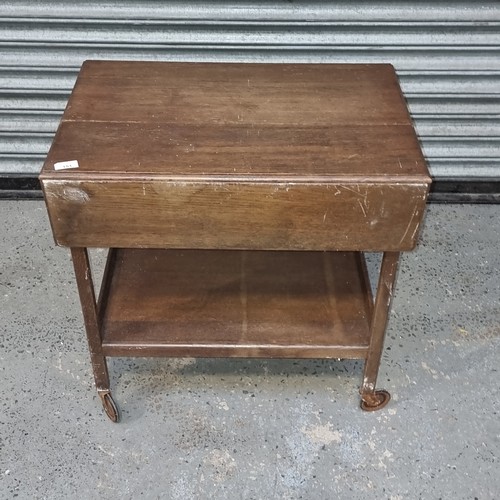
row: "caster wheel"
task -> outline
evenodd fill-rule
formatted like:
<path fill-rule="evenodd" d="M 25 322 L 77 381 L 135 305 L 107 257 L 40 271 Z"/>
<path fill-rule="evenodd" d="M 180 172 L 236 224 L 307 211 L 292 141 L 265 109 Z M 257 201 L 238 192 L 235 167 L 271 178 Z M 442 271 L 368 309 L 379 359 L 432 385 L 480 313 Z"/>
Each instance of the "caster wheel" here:
<path fill-rule="evenodd" d="M 105 392 L 98 395 L 100 395 L 104 411 L 110 420 L 115 423 L 119 422 L 120 416 L 119 411 L 117 406 L 112 397 L 110 392 Z"/>
<path fill-rule="evenodd" d="M 367 411 L 374 411 L 379 410 L 383 408 L 387 405 L 391 398 L 390 393 L 384 390 L 379 390 L 368 396 L 366 395 L 362 398 L 360 406 L 362 410 Z"/>

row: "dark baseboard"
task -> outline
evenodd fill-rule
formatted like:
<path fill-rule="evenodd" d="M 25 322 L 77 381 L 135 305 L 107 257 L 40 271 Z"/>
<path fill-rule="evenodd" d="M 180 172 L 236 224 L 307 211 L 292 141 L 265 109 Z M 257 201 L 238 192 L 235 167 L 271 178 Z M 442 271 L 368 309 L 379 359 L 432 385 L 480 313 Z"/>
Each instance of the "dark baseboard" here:
<path fill-rule="evenodd" d="M 16 174 L 0 174 L 0 199 L 10 199 L 14 200 L 27 199 L 43 199 L 43 196 L 38 178 L 34 176 L 27 176 Z"/>
<path fill-rule="evenodd" d="M 500 203 L 500 178 L 456 178 L 442 179 L 442 178 L 432 183 L 429 199 L 429 203 L 460 203 L 483 204 L 495 204 Z M 38 178 L 34 176 L 27 176 L 16 174 L 0 174 L 0 199 L 26 200 L 31 199 L 38 200 L 43 198 Z"/>
<path fill-rule="evenodd" d="M 445 179 L 441 179 L 434 181 L 431 187 L 429 198 L 429 203 L 460 203 L 483 204 L 495 204 L 500 203 L 500 179 L 496 178 L 453 178 Z"/>

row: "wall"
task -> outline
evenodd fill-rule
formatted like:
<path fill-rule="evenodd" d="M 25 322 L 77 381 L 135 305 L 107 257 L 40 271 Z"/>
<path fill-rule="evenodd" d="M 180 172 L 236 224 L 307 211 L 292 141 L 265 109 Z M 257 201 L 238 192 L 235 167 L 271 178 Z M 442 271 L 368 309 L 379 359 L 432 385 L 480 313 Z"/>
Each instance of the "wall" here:
<path fill-rule="evenodd" d="M 47 151 L 82 61 L 89 58 L 208 61 L 385 62 L 395 64 L 433 176 L 437 179 L 454 178 L 500 178 L 500 2 L 409 2 L 395 1 L 361 2 L 251 1 L 230 3 L 221 1 L 199 2 L 134 1 L 84 2 L 55 1 L 15 2 L 7 0 L 0 7 L 0 174 L 37 175 Z"/>

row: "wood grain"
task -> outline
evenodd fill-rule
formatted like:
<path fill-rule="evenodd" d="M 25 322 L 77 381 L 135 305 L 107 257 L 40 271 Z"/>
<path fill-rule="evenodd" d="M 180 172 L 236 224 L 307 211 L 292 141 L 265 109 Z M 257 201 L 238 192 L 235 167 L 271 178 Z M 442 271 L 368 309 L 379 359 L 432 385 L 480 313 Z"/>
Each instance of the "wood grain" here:
<path fill-rule="evenodd" d="M 276 64 L 162 63 L 133 62 L 88 61 L 84 65 L 63 120 L 68 121 L 95 121 L 165 123 L 257 124 L 266 123 L 297 125 L 341 124 L 411 124 L 393 67 L 389 65 Z"/>
<path fill-rule="evenodd" d="M 154 355 L 189 356 L 225 356 L 318 357 L 333 357 L 346 356 L 363 358 L 368 350 L 369 313 L 366 309 L 367 288 L 360 274 L 362 255 L 355 253 L 210 251 L 177 250 L 118 250 L 102 325 L 104 352 L 108 355 L 150 356 Z"/>
<path fill-rule="evenodd" d="M 45 181 L 44 188 L 54 235 L 58 244 L 66 246 L 234 249 L 297 250 L 363 250 L 367 251 L 410 250 L 415 246 L 425 204 L 426 184 L 311 183 L 177 182 L 155 179 L 140 181 Z"/>
<path fill-rule="evenodd" d="M 416 243 L 430 181 L 427 170 L 394 70 L 391 65 L 162 63 L 90 61 L 83 66 L 40 177 L 57 244 L 71 246 L 264 249 L 283 250 L 362 250 L 395 251 L 412 249 Z M 78 159 L 78 169 L 54 171 L 54 162 Z"/>
<path fill-rule="evenodd" d="M 390 180 L 423 182 L 419 170 L 426 165 L 411 125 L 377 127 L 361 125 L 325 126 L 260 125 L 256 128 L 243 125 L 196 125 L 89 122 L 63 122 L 46 161 L 49 165 L 72 158 L 78 158 L 79 168 L 68 172 L 64 176 L 72 179 L 92 177 L 96 179 L 119 175 L 156 175 L 179 179 L 222 179 L 285 180 L 344 179 L 359 176 L 381 182 Z M 62 178 L 61 172 L 57 172 L 52 178 Z"/>
<path fill-rule="evenodd" d="M 178 175 L 262 175 L 342 175 L 347 174 L 385 177 L 419 176 L 429 183 L 427 171 L 394 70 L 390 65 L 231 64 L 154 63 L 90 61 L 84 65 L 63 117 L 61 125 L 41 176 L 72 177 L 86 173 L 170 173 Z M 76 158 L 81 164 L 81 169 L 54 173 L 53 163 Z"/>

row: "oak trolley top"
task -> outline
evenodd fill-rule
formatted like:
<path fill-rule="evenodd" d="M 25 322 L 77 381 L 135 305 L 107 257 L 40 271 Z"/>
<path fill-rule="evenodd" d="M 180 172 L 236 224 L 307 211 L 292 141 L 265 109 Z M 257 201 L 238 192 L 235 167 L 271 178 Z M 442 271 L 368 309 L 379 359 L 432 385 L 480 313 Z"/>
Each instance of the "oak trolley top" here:
<path fill-rule="evenodd" d="M 241 64 L 168 63 L 87 61 L 83 66 L 41 175 L 57 243 L 69 246 L 110 246 L 343 250 L 407 250 L 415 246 L 419 218 L 422 214 L 430 178 L 392 65 Z M 56 171 L 53 164 L 77 160 L 78 168 Z M 60 210 L 72 218 L 60 217 Z"/>

